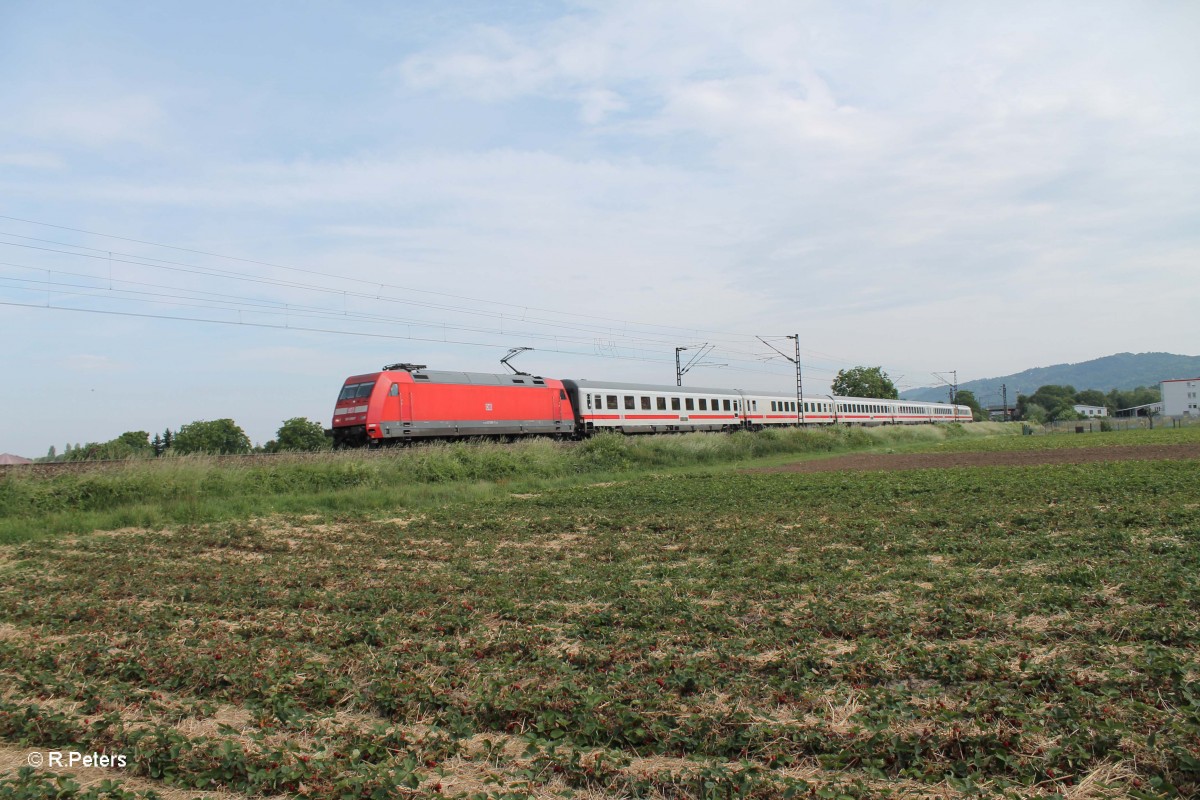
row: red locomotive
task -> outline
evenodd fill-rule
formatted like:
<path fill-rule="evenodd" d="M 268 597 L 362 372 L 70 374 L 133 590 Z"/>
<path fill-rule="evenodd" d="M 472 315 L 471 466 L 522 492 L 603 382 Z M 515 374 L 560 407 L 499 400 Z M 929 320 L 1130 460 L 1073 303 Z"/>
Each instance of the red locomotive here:
<path fill-rule="evenodd" d="M 603 429 L 629 434 L 710 430 L 758 429 L 770 426 L 842 424 L 874 425 L 972 421 L 970 408 L 961 405 L 869 398 L 850 398 L 827 395 L 800 398 L 782 393 L 556 379 L 523 374 L 500 374 L 429 371 L 423 365 L 401 363 L 385 366 L 382 371 L 348 377 L 335 405 L 332 431 L 336 447 L 362 447 L 422 439 L 542 435 L 556 437 L 586 436 Z"/>
<path fill-rule="evenodd" d="M 424 438 L 447 438 L 476 436 L 573 435 L 576 423 L 562 381 L 527 375 L 504 375 L 426 370 L 424 365 L 402 363 L 385 366 L 383 371 L 348 377 L 338 398 L 333 419 L 334 446 L 351 447 Z"/>

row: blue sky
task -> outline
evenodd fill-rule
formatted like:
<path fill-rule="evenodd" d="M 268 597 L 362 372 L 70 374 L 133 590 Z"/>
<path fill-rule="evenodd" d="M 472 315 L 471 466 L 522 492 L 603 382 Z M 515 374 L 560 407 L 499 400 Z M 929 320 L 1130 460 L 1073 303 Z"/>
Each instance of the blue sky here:
<path fill-rule="evenodd" d="M 754 337 L 800 333 L 807 387 L 823 391 L 838 368 L 879 364 L 909 387 L 956 368 L 961 381 L 1125 351 L 1197 352 L 1200 245 L 1200 6 L 1190 3 L 477 3 L 441 4 L 12 2 L 0 4 L 0 332 L 4 340 L 0 451 L 39 456 L 49 447 L 231 416 L 261 443 L 293 415 L 326 422 L 341 379 L 401 359 L 449 369 L 494 371 L 509 346 L 537 347 L 517 363 L 546 375 L 672 383 L 675 346 L 716 346 L 685 379 L 694 385 L 788 388 L 793 372 Z"/>

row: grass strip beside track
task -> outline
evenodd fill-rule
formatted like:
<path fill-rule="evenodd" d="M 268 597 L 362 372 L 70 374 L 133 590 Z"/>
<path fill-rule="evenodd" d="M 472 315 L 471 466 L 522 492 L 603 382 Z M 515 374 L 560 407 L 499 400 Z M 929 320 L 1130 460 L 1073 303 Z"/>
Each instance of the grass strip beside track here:
<path fill-rule="evenodd" d="M 214 522 L 280 513 L 348 514 L 403 507 L 422 508 L 465 499 L 482 499 L 516 491 L 536 491 L 549 486 L 609 479 L 654 470 L 690 469 L 777 459 L 791 459 L 878 448 L 922 447 L 964 437 L 983 438 L 1014 427 L 983 424 L 969 428 L 957 425 L 863 429 L 777 430 L 750 433 L 631 437 L 603 435 L 569 448 L 546 440 L 528 440 L 509 445 L 485 442 L 426 445 L 379 454 L 347 453 L 272 459 L 268 462 L 236 463 L 201 457 L 134 460 L 89 471 L 44 474 L 13 469 L 0 474 L 0 542 L 15 542 L 48 534 Z"/>

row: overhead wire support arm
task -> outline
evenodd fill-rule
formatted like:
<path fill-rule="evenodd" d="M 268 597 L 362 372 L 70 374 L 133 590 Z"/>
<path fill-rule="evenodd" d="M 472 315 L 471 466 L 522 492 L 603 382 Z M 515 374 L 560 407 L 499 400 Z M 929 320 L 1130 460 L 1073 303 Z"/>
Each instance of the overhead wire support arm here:
<path fill-rule="evenodd" d="M 784 358 L 792 362 L 796 369 L 796 405 L 797 423 L 802 425 L 805 421 L 802 384 L 802 371 L 799 346 L 799 333 L 784 337 L 794 341 L 794 356 L 790 356 L 777 348 L 761 336 L 755 337 Z"/>
<path fill-rule="evenodd" d="M 684 347 L 676 347 L 675 349 L 677 386 L 681 386 L 682 377 L 706 355 L 714 349 L 716 346 L 705 343 L 696 349 L 696 353 L 690 358 L 686 365 L 680 366 L 680 352 L 689 350 L 694 348 Z"/>
<path fill-rule="evenodd" d="M 952 380 L 948 379 L 943 375 L 935 372 L 931 374 L 936 378 L 949 387 L 950 391 L 950 404 L 954 406 L 958 391 L 957 369 L 948 372 L 953 376 Z"/>

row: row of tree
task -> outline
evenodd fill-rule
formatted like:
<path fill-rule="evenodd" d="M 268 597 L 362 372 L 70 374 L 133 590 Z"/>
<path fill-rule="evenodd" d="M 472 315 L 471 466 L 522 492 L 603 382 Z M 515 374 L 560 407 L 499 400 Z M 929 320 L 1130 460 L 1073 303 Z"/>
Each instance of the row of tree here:
<path fill-rule="evenodd" d="M 1031 395 L 1018 395 L 1015 411 L 1016 419 L 1039 423 L 1076 420 L 1082 417 L 1073 407 L 1077 405 L 1086 405 L 1106 408 L 1109 415 L 1113 415 L 1117 410 L 1158 403 L 1161 399 L 1161 391 L 1156 387 L 1141 387 L 1131 390 L 1114 389 L 1107 393 L 1094 389 L 1078 391 L 1071 385 L 1044 385 Z"/>
<path fill-rule="evenodd" d="M 273 453 L 280 452 L 312 452 L 330 449 L 332 442 L 325 434 L 321 424 L 301 417 L 286 420 L 277 431 L 277 438 L 258 446 L 253 445 L 243 429 L 231 419 L 191 422 L 174 431 L 168 428 L 163 433 L 151 435 L 145 431 L 128 431 L 107 442 L 90 442 L 86 444 L 67 444 L 64 452 L 60 454 L 53 445 L 43 460 L 51 462 L 161 457 L 165 455 Z"/>
<path fill-rule="evenodd" d="M 1161 401 L 1161 391 L 1156 387 L 1141 387 L 1131 390 L 1114 389 L 1107 393 L 1094 389 L 1078 391 L 1071 385 L 1045 385 L 1031 395 L 1018 395 L 1014 419 L 1040 423 L 1080 419 L 1081 415 L 1073 407 L 1077 405 L 1087 405 L 1107 408 L 1109 416 L 1118 410 L 1147 405 Z M 831 385 L 832 393 L 841 396 L 892 399 L 897 399 L 899 394 L 895 384 L 881 367 L 860 367 L 839 371 Z M 970 407 L 977 422 L 986 417 L 973 392 L 960 389 L 955 393 L 953 403 Z"/>

